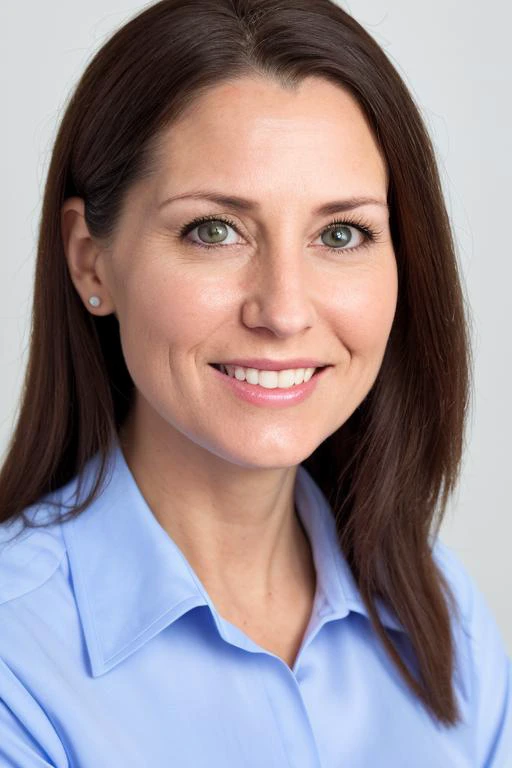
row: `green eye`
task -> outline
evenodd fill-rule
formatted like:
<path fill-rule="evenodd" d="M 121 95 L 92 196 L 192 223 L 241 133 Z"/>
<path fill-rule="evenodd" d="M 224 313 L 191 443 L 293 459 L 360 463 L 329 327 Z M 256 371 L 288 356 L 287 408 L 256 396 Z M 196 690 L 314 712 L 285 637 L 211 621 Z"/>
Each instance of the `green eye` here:
<path fill-rule="evenodd" d="M 326 238 L 332 239 L 334 244 L 327 242 L 324 243 L 329 247 L 336 247 L 336 245 L 341 247 L 349 244 L 354 238 L 350 230 L 353 228 L 345 224 L 340 224 L 336 226 L 329 228 L 325 231 Z"/>
<path fill-rule="evenodd" d="M 197 228 L 201 238 L 207 239 L 212 238 L 215 243 L 221 242 L 226 238 L 227 225 L 221 221 L 212 221 L 201 225 Z"/>
<path fill-rule="evenodd" d="M 214 247 L 219 244 L 222 245 L 226 244 L 231 245 L 237 243 L 226 243 L 225 240 L 229 226 L 236 231 L 236 226 L 234 222 L 212 216 L 210 217 L 202 217 L 194 220 L 188 224 L 180 231 L 179 235 L 181 239 L 185 238 L 189 233 L 196 229 L 201 240 L 211 240 L 211 242 L 199 242 L 196 240 L 191 240 L 192 244 L 201 247 Z"/>

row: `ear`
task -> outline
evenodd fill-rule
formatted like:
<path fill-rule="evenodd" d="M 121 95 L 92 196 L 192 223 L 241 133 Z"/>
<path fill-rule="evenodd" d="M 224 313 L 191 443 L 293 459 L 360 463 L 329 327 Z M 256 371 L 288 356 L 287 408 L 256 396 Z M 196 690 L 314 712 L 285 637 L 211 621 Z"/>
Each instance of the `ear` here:
<path fill-rule="evenodd" d="M 104 250 L 91 236 L 85 219 L 85 204 L 83 199 L 78 197 L 70 197 L 64 203 L 61 210 L 61 231 L 64 249 L 71 279 L 85 306 L 91 313 L 99 316 L 111 314 L 115 309 L 114 303 L 106 281 L 106 275 L 103 262 Z M 98 296 L 101 300 L 101 304 L 97 307 L 91 306 L 88 299 L 93 296 Z"/>

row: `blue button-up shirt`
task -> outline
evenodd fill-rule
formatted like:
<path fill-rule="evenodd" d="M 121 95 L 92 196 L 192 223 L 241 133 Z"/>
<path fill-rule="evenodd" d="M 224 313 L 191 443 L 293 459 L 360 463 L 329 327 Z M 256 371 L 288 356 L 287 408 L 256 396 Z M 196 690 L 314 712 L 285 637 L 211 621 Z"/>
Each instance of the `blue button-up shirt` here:
<path fill-rule="evenodd" d="M 26 768 L 304 768 L 504 768 L 512 766 L 512 710 L 511 665 L 496 623 L 482 596 L 454 553 L 438 539 L 433 553 L 454 588 L 463 614 L 463 624 L 454 628 L 457 646 L 456 691 L 464 721 L 452 730 L 438 726 L 409 691 L 373 633 L 368 615 L 338 544 L 333 516 L 325 497 L 304 467 L 298 467 L 294 503 L 311 543 L 317 577 L 317 589 L 312 614 L 293 668 L 222 617 L 181 550 L 156 520 L 139 489 L 117 442 L 109 457 L 109 480 L 99 498 L 74 520 L 38 529 L 22 529 L 18 522 L 0 526 L 0 765 Z M 76 478 L 25 511 L 39 523 L 56 511 L 77 500 Z M 392 632 L 398 647 L 407 655 L 407 634 L 383 604 L 378 603 L 381 620 Z M 82 493 L 87 490 L 99 463 L 97 456 L 89 461 Z"/>

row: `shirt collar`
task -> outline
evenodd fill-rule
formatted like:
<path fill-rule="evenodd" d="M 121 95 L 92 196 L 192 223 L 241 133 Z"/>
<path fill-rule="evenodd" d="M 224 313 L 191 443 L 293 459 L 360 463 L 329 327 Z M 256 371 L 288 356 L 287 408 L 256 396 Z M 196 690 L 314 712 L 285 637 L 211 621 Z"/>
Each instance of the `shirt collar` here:
<path fill-rule="evenodd" d="M 128 466 L 117 440 L 108 456 L 108 472 L 102 492 L 79 516 L 61 524 L 66 544 L 76 600 L 91 664 L 92 675 L 96 677 L 106 672 L 192 608 L 206 604 L 216 617 L 216 609 L 204 587 L 180 549 L 159 523 L 142 495 Z M 323 597 L 322 615 L 331 619 L 346 617 L 351 610 L 369 617 L 349 567 L 339 547 L 333 514 L 323 493 L 305 468 L 300 464 L 297 473 L 295 491 L 295 506 L 311 543 L 317 576 L 317 589 Z M 80 502 L 89 490 L 99 468 L 99 453 L 86 464 Z M 60 490 L 62 503 L 76 503 L 78 498 L 76 477 Z M 403 630 L 396 618 L 378 600 L 377 607 L 383 624 L 389 628 Z"/>

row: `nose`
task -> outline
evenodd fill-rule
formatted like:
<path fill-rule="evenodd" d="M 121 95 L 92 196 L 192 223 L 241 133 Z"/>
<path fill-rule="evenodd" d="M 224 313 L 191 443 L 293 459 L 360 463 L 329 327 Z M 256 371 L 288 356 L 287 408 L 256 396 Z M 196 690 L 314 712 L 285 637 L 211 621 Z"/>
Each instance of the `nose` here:
<path fill-rule="evenodd" d="M 315 311 L 311 288 L 311 280 L 307 274 L 307 260 L 301 246 L 290 247 L 289 243 L 285 254 L 282 247 L 262 253 L 254 273 L 250 276 L 249 286 L 242 310 L 242 318 L 245 325 L 251 329 L 265 328 L 277 337 L 284 338 L 301 333 L 314 325 Z"/>

